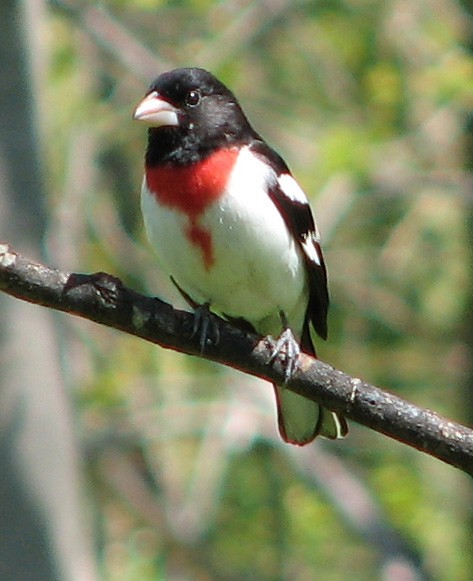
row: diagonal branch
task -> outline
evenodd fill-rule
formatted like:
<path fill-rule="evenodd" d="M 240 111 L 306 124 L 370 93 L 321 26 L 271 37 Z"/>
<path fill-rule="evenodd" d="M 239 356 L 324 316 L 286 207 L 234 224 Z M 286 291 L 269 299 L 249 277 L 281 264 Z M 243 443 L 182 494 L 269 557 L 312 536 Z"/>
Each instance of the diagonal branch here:
<path fill-rule="evenodd" d="M 144 296 L 124 286 L 121 281 L 106 273 L 88 275 L 62 272 L 31 261 L 11 250 L 7 244 L 0 246 L 0 290 L 24 300 L 76 315 L 131 334 L 164 347 L 200 357 L 199 337 L 193 336 L 194 315 L 177 309 L 159 299 Z M 420 408 L 394 395 L 335 369 L 325 363 L 301 354 L 298 367 L 287 388 L 342 414 L 348 418 L 422 451 L 473 475 L 473 430 L 448 420 L 429 410 Z M 270 341 L 243 333 L 226 322 L 216 318 L 219 335 L 219 343 L 207 345 L 203 357 L 280 384 L 284 379 L 284 366 L 279 359 L 269 366 L 271 347 Z"/>
<path fill-rule="evenodd" d="M 72 0 L 49 0 L 50 4 L 66 15 L 92 38 L 94 42 L 135 76 L 147 83 L 159 73 L 173 68 L 172 64 L 161 57 L 155 55 L 141 43 L 119 22 L 110 14 L 106 10 L 103 5 L 96 6 L 92 3 L 79 2 Z"/>

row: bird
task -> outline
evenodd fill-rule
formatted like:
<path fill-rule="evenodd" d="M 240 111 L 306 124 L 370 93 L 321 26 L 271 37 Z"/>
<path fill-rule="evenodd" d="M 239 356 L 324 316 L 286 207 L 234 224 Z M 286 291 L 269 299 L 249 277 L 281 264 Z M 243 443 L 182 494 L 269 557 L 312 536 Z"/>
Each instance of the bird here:
<path fill-rule="evenodd" d="M 273 338 L 272 360 L 280 353 L 286 367 L 286 381 L 293 374 L 300 351 L 316 357 L 311 328 L 324 340 L 327 336 L 327 315 L 329 304 L 327 274 L 318 231 L 307 197 L 282 158 L 253 128 L 232 91 L 211 73 L 203 68 L 177 68 L 161 74 L 153 81 L 134 111 L 133 119 L 148 125 L 148 136 L 141 193 L 141 207 L 147 236 L 162 270 L 167 273 L 196 314 L 203 335 L 201 345 L 204 349 L 212 313 L 220 316 L 242 329 Z M 307 445 L 318 435 L 331 439 L 345 437 L 348 425 L 343 417 L 286 388 L 274 384 L 279 432 L 284 441 L 299 446 Z"/>

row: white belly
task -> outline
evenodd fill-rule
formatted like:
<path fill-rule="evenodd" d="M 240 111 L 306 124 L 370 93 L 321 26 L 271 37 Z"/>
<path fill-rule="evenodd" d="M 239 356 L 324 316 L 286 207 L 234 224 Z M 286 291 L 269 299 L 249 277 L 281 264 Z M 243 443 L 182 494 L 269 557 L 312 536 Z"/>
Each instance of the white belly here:
<path fill-rule="evenodd" d="M 256 166 L 248 169 L 248 156 L 243 152 L 236 164 L 245 163 L 245 172 L 233 172 L 228 184 L 226 194 L 198 217 L 197 225 L 210 234 L 212 244 L 213 260 L 211 265 L 205 266 L 202 249 L 192 243 L 185 233 L 189 228 L 189 217 L 182 212 L 159 205 L 144 183 L 142 191 L 142 208 L 148 237 L 161 262 L 162 266 L 197 303 L 208 302 L 214 310 L 235 317 L 242 317 L 252 323 L 259 332 L 279 334 L 281 327 L 279 312 L 284 311 L 295 332 L 300 331 L 307 302 L 307 285 L 304 263 L 300 250 L 288 231 L 281 215 L 264 191 L 266 167 L 253 157 L 250 162 Z M 236 175 L 240 176 L 238 184 Z"/>

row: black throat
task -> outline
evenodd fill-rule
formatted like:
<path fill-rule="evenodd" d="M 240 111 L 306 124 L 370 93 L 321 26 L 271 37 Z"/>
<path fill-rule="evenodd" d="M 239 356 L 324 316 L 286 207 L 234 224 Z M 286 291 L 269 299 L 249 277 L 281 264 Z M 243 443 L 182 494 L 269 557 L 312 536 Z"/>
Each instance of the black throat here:
<path fill-rule="evenodd" d="M 148 132 L 148 142 L 145 159 L 146 167 L 153 167 L 165 163 L 174 163 L 180 165 L 186 165 L 194 163 L 201 160 L 211 153 L 208 149 L 201 147 L 197 139 L 193 136 L 180 130 L 179 128 L 169 127 L 163 127 L 158 129 L 154 128 L 150 128 Z"/>
<path fill-rule="evenodd" d="M 219 149 L 245 145 L 260 138 L 250 125 L 241 111 L 240 115 L 234 114 L 224 118 L 224 122 L 220 119 L 218 123 L 208 123 L 201 126 L 197 123 L 193 126 L 171 127 L 149 128 L 148 133 L 148 143 L 145 160 L 147 167 L 153 167 L 165 163 L 174 163 L 180 165 L 189 165 L 203 160 Z"/>

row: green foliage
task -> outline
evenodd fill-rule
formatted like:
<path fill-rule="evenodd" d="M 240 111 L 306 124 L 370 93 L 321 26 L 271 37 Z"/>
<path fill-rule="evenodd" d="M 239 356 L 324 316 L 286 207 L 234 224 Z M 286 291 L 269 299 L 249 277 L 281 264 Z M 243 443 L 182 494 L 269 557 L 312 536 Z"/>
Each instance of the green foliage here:
<path fill-rule="evenodd" d="M 469 421 L 462 381 L 468 365 L 461 333 L 471 282 L 468 270 L 466 180 L 462 126 L 472 102 L 473 57 L 465 51 L 464 15 L 454 0 L 408 3 L 403 1 L 271 2 L 181 0 L 172 2 L 108 0 L 102 6 L 157 56 L 156 75 L 162 60 L 174 66 L 197 64 L 211 69 L 234 89 L 258 130 L 281 152 L 313 200 L 325 243 L 332 298 L 329 343 L 318 345 L 320 356 L 329 363 L 458 420 Z M 336 495 L 334 479 L 309 474 L 293 458 L 301 453 L 279 443 L 269 387 L 210 364 L 182 357 L 107 330 L 72 322 L 65 363 L 79 403 L 81 425 L 87 445 L 91 487 L 101 524 L 103 577 L 112 581 L 183 578 L 206 579 L 377 580 L 386 554 L 348 509 L 362 502 L 356 488 L 348 488 L 346 507 Z M 66 269 L 110 271 L 138 289 L 183 304 L 157 265 L 145 240 L 138 208 L 145 133 L 131 122 L 131 112 L 146 88 L 139 65 L 125 69 L 112 55 L 132 49 L 122 44 L 109 51 L 97 46 L 75 20 L 51 9 L 46 26 L 49 57 L 43 110 L 51 215 L 49 250 Z M 472 565 L 468 516 L 469 496 L 466 481 L 452 469 L 354 425 L 347 440 L 339 445 L 323 443 L 324 463 L 343 462 L 341 478 L 352 476 L 382 510 L 370 526 L 398 534 L 439 581 L 468 580 Z M 318 464 L 316 452 L 305 467 Z"/>

